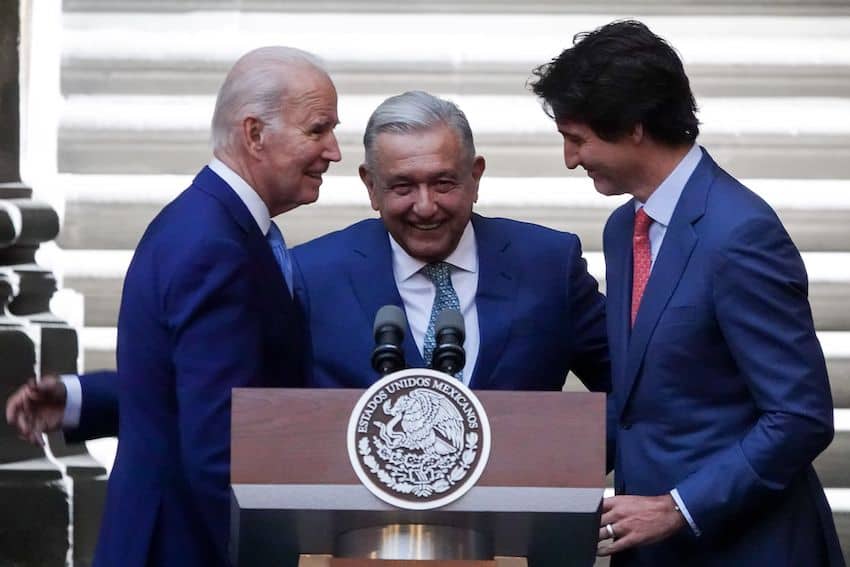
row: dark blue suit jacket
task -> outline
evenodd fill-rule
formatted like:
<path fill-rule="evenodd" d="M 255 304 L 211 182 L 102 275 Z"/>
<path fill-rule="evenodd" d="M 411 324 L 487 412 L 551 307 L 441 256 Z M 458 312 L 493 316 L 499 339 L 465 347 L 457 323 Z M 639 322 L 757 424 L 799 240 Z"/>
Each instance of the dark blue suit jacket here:
<path fill-rule="evenodd" d="M 107 500 L 95 562 L 95 566 L 202 566 L 227 564 L 229 513 L 230 406 L 232 388 L 250 386 L 303 386 L 304 323 L 284 284 L 282 274 L 265 239 L 246 207 L 227 184 L 206 167 L 188 188 L 153 220 L 138 245 L 126 276 L 118 324 L 119 421 L 120 437 L 116 459 L 109 482 Z M 98 404 L 98 390 L 110 389 L 102 375 L 84 384 L 84 403 L 109 408 L 108 398 Z M 107 414 L 90 421 L 84 406 L 79 437 L 108 432 Z"/>
<path fill-rule="evenodd" d="M 608 391 L 609 369 L 604 323 L 604 297 L 598 292 L 597 283 L 587 272 L 577 236 L 518 221 L 472 216 L 479 259 L 479 278 L 476 299 L 480 331 L 479 357 L 469 386 L 480 389 L 561 390 L 569 370 L 573 370 L 591 390 Z M 404 307 L 393 277 L 391 250 L 388 235 L 381 221 L 371 218 L 292 249 L 302 284 L 295 286 L 302 299 L 312 337 L 311 387 L 366 388 L 378 378 L 369 361 L 374 345 L 372 326 L 377 309 L 389 303 Z M 408 366 L 421 367 L 425 365 L 408 328 L 403 345 Z"/>
<path fill-rule="evenodd" d="M 702 534 L 696 539 L 687 528 L 668 540 L 616 556 L 613 565 L 762 565 L 766 566 L 843 565 L 830 510 L 811 462 L 833 439 L 832 404 L 824 358 L 815 333 L 807 295 L 807 278 L 801 257 L 773 210 L 719 167 L 706 153 L 688 182 L 673 215 L 647 285 L 633 330 L 630 325 L 634 207 L 632 201 L 617 209 L 608 220 L 604 235 L 608 290 L 608 322 L 613 384 L 611 429 L 616 435 L 615 489 L 618 494 L 659 495 L 676 487 Z"/>

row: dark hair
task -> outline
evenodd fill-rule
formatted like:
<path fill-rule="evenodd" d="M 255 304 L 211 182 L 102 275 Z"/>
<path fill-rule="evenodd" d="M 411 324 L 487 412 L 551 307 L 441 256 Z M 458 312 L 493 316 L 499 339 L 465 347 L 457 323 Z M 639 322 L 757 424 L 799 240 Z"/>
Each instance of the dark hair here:
<path fill-rule="evenodd" d="M 543 99 L 545 111 L 556 120 L 570 120 L 587 124 L 602 139 L 613 141 L 629 133 L 639 122 L 653 140 L 673 146 L 694 142 L 699 132 L 695 101 L 680 58 L 667 42 L 653 33 L 641 22 L 628 20 L 610 23 L 591 32 L 578 33 L 573 40 L 573 45 L 550 62 L 534 69 L 531 87 L 534 93 Z"/>

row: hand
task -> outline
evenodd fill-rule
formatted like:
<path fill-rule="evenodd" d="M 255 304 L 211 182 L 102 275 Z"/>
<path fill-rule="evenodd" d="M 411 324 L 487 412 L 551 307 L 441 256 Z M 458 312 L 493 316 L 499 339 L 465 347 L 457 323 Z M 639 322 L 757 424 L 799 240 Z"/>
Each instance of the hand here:
<path fill-rule="evenodd" d="M 65 407 L 67 394 L 65 386 L 58 377 L 50 375 L 37 382 L 33 377 L 8 398 L 6 406 L 6 418 L 8 423 L 17 430 L 18 436 L 22 439 L 34 444 L 44 445 L 43 433 L 52 432 L 61 428 Z"/>
<path fill-rule="evenodd" d="M 615 496 L 603 500 L 603 511 L 599 533 L 599 542 L 610 539 L 613 543 L 598 546 L 597 556 L 607 556 L 637 546 L 653 543 L 665 539 L 683 527 L 687 522 L 675 506 L 675 502 L 670 494 L 649 497 L 637 496 Z M 612 527 L 615 534 L 613 538 L 609 532 L 608 525 Z"/>

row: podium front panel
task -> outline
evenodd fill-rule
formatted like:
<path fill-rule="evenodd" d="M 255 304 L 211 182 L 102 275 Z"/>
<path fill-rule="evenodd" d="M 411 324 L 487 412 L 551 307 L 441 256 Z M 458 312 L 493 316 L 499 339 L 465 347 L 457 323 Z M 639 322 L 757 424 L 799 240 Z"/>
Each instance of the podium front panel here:
<path fill-rule="evenodd" d="M 297 566 L 297 554 L 333 554 L 338 535 L 353 530 L 390 524 L 431 524 L 484 531 L 491 539 L 495 556 L 529 556 L 529 566 L 588 566 L 593 564 L 599 523 L 599 510 L 605 483 L 605 399 L 598 393 L 475 391 L 488 413 L 493 437 L 489 463 L 475 487 L 457 501 L 435 510 L 417 511 L 398 509 L 380 500 L 361 485 L 348 460 L 346 433 L 349 416 L 362 392 L 356 390 L 236 389 L 233 395 L 232 452 L 233 523 L 232 530 L 233 557 L 239 566 L 272 564 Z"/>

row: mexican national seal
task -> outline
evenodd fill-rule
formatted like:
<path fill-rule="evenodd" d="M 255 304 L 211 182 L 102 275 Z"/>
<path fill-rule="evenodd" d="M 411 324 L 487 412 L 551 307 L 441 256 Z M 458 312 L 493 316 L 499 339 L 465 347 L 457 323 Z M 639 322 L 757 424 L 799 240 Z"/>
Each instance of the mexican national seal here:
<path fill-rule="evenodd" d="M 429 369 L 407 369 L 387 375 L 369 388 L 357 402 L 349 420 L 347 443 L 350 461 L 359 479 L 375 496 L 399 508 L 422 510 L 443 506 L 461 497 L 476 483 L 487 463 L 491 443 L 489 423 L 483 407 L 472 391 L 452 376 Z"/>

